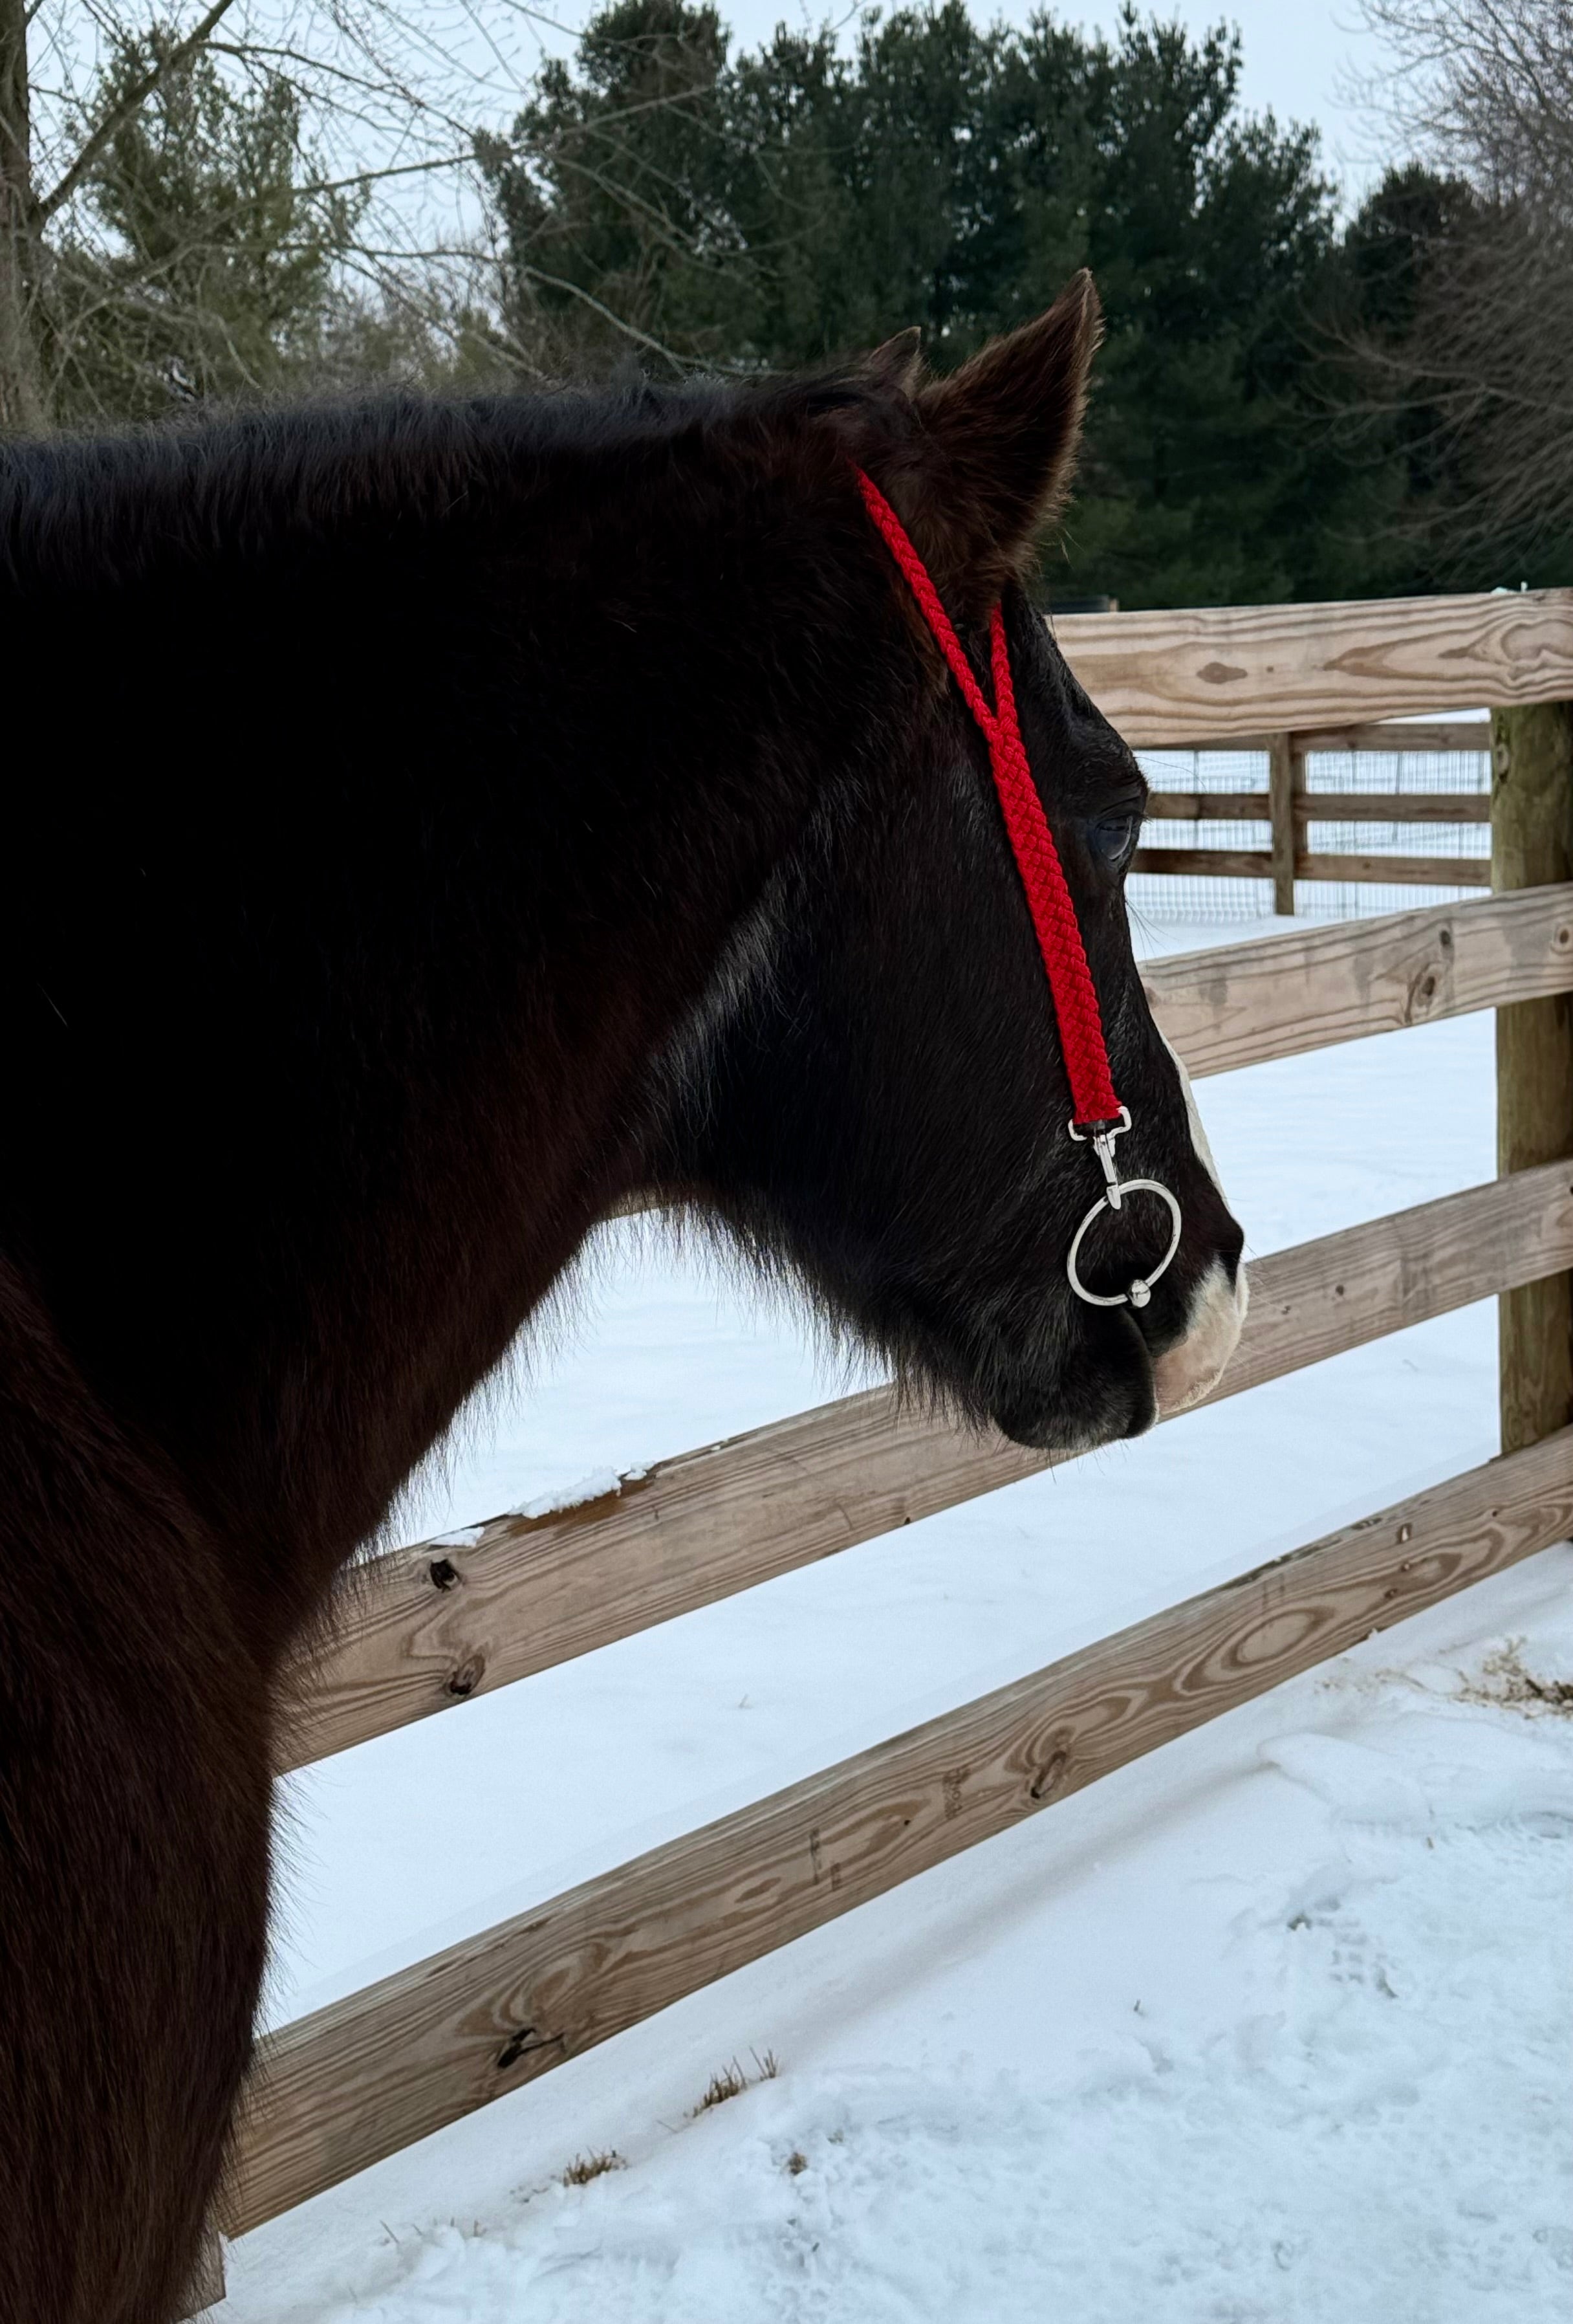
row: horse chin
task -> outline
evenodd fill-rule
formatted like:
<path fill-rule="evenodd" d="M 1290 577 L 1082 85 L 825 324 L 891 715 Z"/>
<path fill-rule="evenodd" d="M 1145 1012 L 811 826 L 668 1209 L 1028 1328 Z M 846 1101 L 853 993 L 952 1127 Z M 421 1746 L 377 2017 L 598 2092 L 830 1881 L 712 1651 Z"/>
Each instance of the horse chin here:
<path fill-rule="evenodd" d="M 1118 1333 L 1113 1361 L 1045 1381 L 1025 1380 L 990 1398 L 990 1416 L 1002 1435 L 1019 1444 L 1065 1459 L 1148 1431 L 1157 1420 L 1159 1408 L 1153 1363 L 1138 1328 L 1123 1315 L 1114 1326 Z"/>

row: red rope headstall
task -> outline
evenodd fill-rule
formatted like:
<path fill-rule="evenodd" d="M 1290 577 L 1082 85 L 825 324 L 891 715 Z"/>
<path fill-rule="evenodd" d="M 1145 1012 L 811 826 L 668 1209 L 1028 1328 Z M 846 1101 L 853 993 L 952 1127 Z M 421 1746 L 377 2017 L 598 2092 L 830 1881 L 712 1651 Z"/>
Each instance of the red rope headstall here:
<path fill-rule="evenodd" d="M 1130 1128 L 1130 1116 L 1114 1091 L 1098 999 L 1068 882 L 1033 777 L 1020 731 L 1002 605 L 996 601 L 989 617 L 993 706 L 986 699 L 924 562 L 888 499 L 860 468 L 856 477 L 866 507 L 910 589 L 987 743 L 993 780 L 1049 983 L 1072 1101 L 1072 1138 L 1090 1139 L 1104 1177 L 1105 1192 L 1083 1219 L 1071 1244 L 1065 1268 L 1076 1296 L 1096 1307 L 1147 1306 L 1153 1285 L 1172 1263 L 1182 1237 L 1181 1210 L 1171 1190 L 1153 1178 L 1120 1181 L 1114 1157 L 1114 1140 Z M 1088 1231 L 1104 1212 L 1120 1212 L 1126 1197 L 1137 1192 L 1160 1199 L 1169 1213 L 1168 1245 L 1159 1261 L 1119 1293 L 1100 1294 L 1087 1288 L 1079 1273 L 1080 1254 Z"/>
<path fill-rule="evenodd" d="M 993 779 L 1050 986 L 1072 1098 L 1074 1125 L 1084 1131 L 1121 1120 L 1123 1111 L 1113 1087 L 1099 1004 L 1074 906 L 1021 737 L 1002 608 L 997 601 L 989 618 L 994 706 L 987 701 L 924 562 L 891 504 L 860 468 L 856 476 L 867 510 L 895 559 L 988 745 Z"/>

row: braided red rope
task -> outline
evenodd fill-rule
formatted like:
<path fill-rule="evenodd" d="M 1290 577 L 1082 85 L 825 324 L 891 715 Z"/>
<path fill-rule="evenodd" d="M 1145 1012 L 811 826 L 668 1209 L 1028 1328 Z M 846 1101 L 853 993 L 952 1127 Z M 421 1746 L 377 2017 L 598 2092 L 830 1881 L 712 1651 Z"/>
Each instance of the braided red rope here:
<path fill-rule="evenodd" d="M 996 602 L 989 622 L 995 706 L 988 704 L 924 564 L 893 508 L 871 479 L 860 469 L 855 472 L 864 503 L 912 593 L 988 745 L 994 782 L 1049 982 L 1072 1096 L 1074 1125 L 1081 1130 L 1117 1120 L 1123 1111 L 1113 1087 L 1099 1008 L 1073 903 L 1021 737 L 1002 608 Z"/>

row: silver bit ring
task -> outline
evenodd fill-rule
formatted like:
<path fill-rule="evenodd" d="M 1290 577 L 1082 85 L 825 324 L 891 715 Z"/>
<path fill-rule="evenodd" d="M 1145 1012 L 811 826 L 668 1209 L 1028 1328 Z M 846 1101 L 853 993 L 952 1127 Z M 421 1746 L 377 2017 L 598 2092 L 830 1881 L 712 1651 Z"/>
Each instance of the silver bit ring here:
<path fill-rule="evenodd" d="M 1152 1178 L 1138 1178 L 1121 1182 L 1099 1199 L 1082 1219 L 1071 1245 L 1066 1264 L 1069 1281 L 1074 1293 L 1089 1305 L 1114 1308 L 1127 1304 L 1141 1309 L 1148 1304 L 1153 1286 L 1164 1275 L 1176 1254 L 1182 1235 L 1182 1211 L 1177 1200 L 1166 1185 Z M 1102 1212 L 1123 1208 L 1124 1198 L 1137 1192 L 1154 1194 L 1167 1205 L 1172 1222 L 1169 1242 L 1159 1262 L 1143 1277 L 1134 1277 L 1127 1291 L 1115 1295 L 1099 1295 L 1086 1288 L 1078 1274 L 1078 1259 L 1083 1238 Z M 1118 1193 L 1118 1202 L 1110 1202 L 1112 1193 Z"/>

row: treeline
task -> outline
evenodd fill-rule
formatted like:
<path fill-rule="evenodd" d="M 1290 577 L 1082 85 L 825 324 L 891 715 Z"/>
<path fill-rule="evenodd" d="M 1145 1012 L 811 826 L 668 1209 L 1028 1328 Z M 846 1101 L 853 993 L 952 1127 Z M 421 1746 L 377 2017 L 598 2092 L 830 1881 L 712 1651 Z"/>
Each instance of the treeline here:
<path fill-rule="evenodd" d="M 818 364 L 918 322 L 931 362 L 943 369 L 1040 309 L 1076 266 L 1093 268 L 1108 317 L 1077 499 L 1044 581 L 1062 600 L 1108 593 L 1128 606 L 1356 595 L 1459 585 L 1439 511 L 1464 490 L 1458 447 L 1428 411 L 1388 392 L 1368 359 L 1412 332 L 1439 231 L 1469 192 L 1416 167 L 1394 172 L 1346 228 L 1311 132 L 1240 109 L 1238 41 L 1127 17 L 1112 42 L 1037 16 L 1024 29 L 977 25 L 958 0 L 866 21 L 850 47 L 781 29 L 767 47 L 733 56 L 715 10 L 684 0 L 619 0 L 591 23 L 572 65 L 551 64 L 508 141 L 481 148 L 506 235 L 510 327 L 557 369 L 592 374 L 634 350 L 656 370 Z M 1468 579 L 1520 579 L 1510 542 L 1489 541 Z"/>
<path fill-rule="evenodd" d="M 1479 250 L 1501 247 L 1504 206 L 1463 173 L 1403 163 L 1348 221 L 1311 132 L 1241 108 L 1237 39 L 1127 16 L 1112 40 L 1038 15 L 1021 29 L 976 24 L 959 0 L 867 15 L 850 42 L 781 30 L 762 48 L 737 51 L 716 10 L 685 0 L 615 0 L 590 21 L 570 60 L 547 63 L 512 127 L 465 141 L 492 228 L 466 261 L 378 272 L 367 187 L 326 167 L 303 125 L 311 91 L 262 55 L 239 82 L 220 56 L 157 28 L 119 43 L 78 132 L 85 163 L 54 224 L 25 244 L 25 307 L 0 283 L 0 425 L 152 418 L 189 402 L 401 380 L 419 385 L 497 387 L 638 367 L 661 378 L 832 364 L 916 322 L 938 369 L 1040 309 L 1077 266 L 1092 267 L 1108 316 L 1077 497 L 1042 577 L 1059 602 L 1110 595 L 1127 606 L 1354 595 L 1569 578 L 1573 532 L 1560 501 L 1528 493 L 1502 523 L 1501 391 L 1471 400 L 1448 365 L 1452 317 L 1478 304 Z"/>

